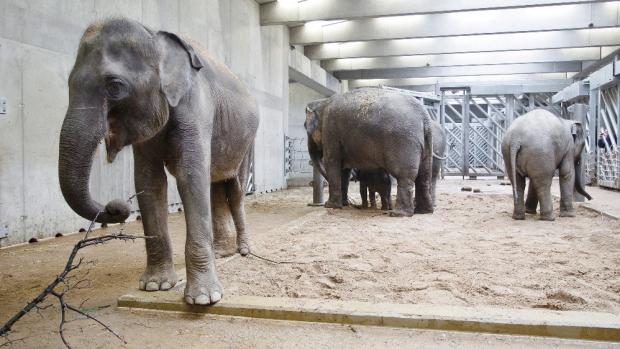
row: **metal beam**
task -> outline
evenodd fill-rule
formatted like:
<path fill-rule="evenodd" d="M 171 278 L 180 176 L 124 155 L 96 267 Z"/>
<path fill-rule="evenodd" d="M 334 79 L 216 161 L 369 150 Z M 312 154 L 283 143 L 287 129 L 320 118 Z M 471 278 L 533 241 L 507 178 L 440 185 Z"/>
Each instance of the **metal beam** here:
<path fill-rule="evenodd" d="M 618 15 L 620 2 L 601 2 L 589 4 L 579 4 L 498 10 L 488 10 L 403 16 L 374 18 L 346 21 L 329 25 L 314 25 L 310 23 L 290 29 L 290 44 L 306 45 L 318 43 L 375 40 L 405 38 L 435 37 L 465 35 L 558 30 L 566 30 L 620 26 Z"/>
<path fill-rule="evenodd" d="M 260 8 L 261 25 L 292 24 L 322 20 L 335 20 L 390 16 L 456 12 L 478 10 L 519 8 L 567 4 L 590 3 L 597 1 L 573 0 L 470 0 L 466 1 L 456 0 L 429 1 L 425 0 L 392 0 L 388 3 L 384 0 L 314 0 L 298 2 L 294 1 L 264 3 Z M 256 0 L 261 4 L 267 0 Z"/>
<path fill-rule="evenodd" d="M 566 102 L 577 99 L 583 97 L 588 97 L 590 92 L 589 81 L 582 80 L 573 83 L 555 94 L 552 98 L 552 102 L 555 104 L 562 102 Z"/>
<path fill-rule="evenodd" d="M 338 43 L 332 43 L 304 46 L 305 55 L 314 60 L 366 57 L 422 55 L 435 54 L 502 51 L 539 49 L 553 49 L 620 45 L 620 28 L 595 28 L 579 30 L 481 35 L 474 37 L 459 36 L 447 37 L 385 40 Z"/>
<path fill-rule="evenodd" d="M 509 64 L 555 62 L 578 61 L 587 61 L 598 60 L 602 58 L 601 49 L 597 47 L 585 48 L 558 49 L 540 50 L 509 51 L 474 53 L 465 53 L 434 55 L 401 56 L 365 58 L 351 58 L 326 60 L 321 63 L 322 67 L 329 71 L 336 71 L 370 69 L 399 68 L 405 68 L 431 66 L 456 66 L 490 64 Z"/>
<path fill-rule="evenodd" d="M 520 86 L 524 85 L 548 85 L 561 86 L 555 90 L 548 90 L 548 92 L 556 92 L 569 85 L 573 81 L 569 78 L 574 74 L 560 73 L 548 73 L 544 74 L 525 74 L 503 75 L 477 76 L 443 77 L 412 78 L 390 79 L 358 79 L 348 80 L 348 85 L 349 89 L 361 87 L 376 86 L 382 85 L 398 87 L 405 86 L 409 87 L 418 86 L 425 86 L 438 84 L 446 86 L 456 86 L 457 84 L 469 86 L 475 85 L 484 86 L 516 85 Z"/>
<path fill-rule="evenodd" d="M 465 66 L 439 67 L 394 68 L 384 69 L 374 69 L 343 71 L 334 72 L 334 76 L 339 79 L 382 79 L 405 78 L 428 77 L 465 76 L 495 75 L 518 74 L 547 73 L 579 72 L 582 68 L 581 62 L 555 62 L 553 63 L 536 63 L 514 64 L 483 65 Z"/>

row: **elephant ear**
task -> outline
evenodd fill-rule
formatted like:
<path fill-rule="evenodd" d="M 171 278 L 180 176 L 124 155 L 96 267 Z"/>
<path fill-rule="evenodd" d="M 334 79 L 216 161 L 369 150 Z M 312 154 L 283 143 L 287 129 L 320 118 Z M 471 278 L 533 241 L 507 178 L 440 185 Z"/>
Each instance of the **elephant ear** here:
<path fill-rule="evenodd" d="M 204 67 L 203 62 L 190 44 L 175 34 L 163 31 L 157 32 L 157 38 L 160 48 L 160 60 L 159 65 L 161 88 L 170 106 L 176 107 L 181 99 L 187 92 L 191 86 L 194 73 Z"/>
<path fill-rule="evenodd" d="M 574 122 L 576 123 L 571 124 L 571 132 L 573 139 L 574 142 L 578 141 L 576 140 L 578 139 L 582 139 L 584 134 L 583 127 L 581 123 L 579 122 Z"/>
<path fill-rule="evenodd" d="M 318 126 L 318 120 L 316 116 L 315 111 L 311 107 L 307 106 L 305 111 L 306 113 L 306 119 L 304 125 L 305 129 L 307 130 L 308 134 L 311 134 L 316 131 L 316 130 Z"/>

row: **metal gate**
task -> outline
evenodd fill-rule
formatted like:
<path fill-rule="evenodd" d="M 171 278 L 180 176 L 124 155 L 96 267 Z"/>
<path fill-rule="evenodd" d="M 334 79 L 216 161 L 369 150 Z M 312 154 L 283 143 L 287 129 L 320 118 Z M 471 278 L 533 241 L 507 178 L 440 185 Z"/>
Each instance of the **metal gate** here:
<path fill-rule="evenodd" d="M 445 164 L 444 175 L 479 176 L 502 176 L 504 172 L 503 159 L 501 153 L 501 141 L 506 129 L 506 100 L 499 95 L 481 96 L 472 96 L 468 88 L 460 88 L 456 89 L 442 89 L 441 94 L 440 121 L 447 135 L 448 154 Z"/>
<path fill-rule="evenodd" d="M 618 145 L 618 141 L 620 122 L 620 85 L 617 84 L 600 90 L 598 103 L 599 109 L 598 120 L 597 153 L 597 182 L 601 186 L 620 189 L 620 159 Z"/>
<path fill-rule="evenodd" d="M 551 99 L 554 93 L 493 94 L 489 95 L 472 95 L 469 88 L 441 88 L 440 121 L 446 132 L 448 147 L 448 156 L 444 164 L 444 174 L 475 177 L 480 176 L 505 176 L 503 157 L 501 153 L 501 142 L 507 128 L 515 118 L 535 108 L 544 107 L 553 108 Z"/>
<path fill-rule="evenodd" d="M 254 152 L 254 147 L 253 145 L 250 151 L 250 157 L 248 167 L 249 165 L 248 174 L 248 175 L 246 183 L 246 194 L 250 194 L 254 193 L 256 189 L 255 184 L 255 176 L 254 159 L 255 161 Z"/>

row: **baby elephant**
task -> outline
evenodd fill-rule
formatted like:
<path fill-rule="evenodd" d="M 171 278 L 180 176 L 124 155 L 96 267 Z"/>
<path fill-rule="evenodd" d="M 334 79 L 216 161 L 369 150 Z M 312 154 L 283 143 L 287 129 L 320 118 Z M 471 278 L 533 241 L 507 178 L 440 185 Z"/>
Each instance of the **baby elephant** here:
<path fill-rule="evenodd" d="M 575 216 L 573 205 L 573 189 L 587 198 L 591 199 L 590 195 L 585 191 L 581 176 L 582 162 L 581 156 L 585 143 L 583 126 L 577 122 L 563 119 L 554 113 L 544 109 L 535 109 L 516 119 L 508 129 L 502 141 L 502 152 L 504 159 L 506 172 L 509 177 L 513 187 L 514 207 L 513 219 L 525 219 L 525 213 L 535 214 L 539 201 L 540 207 L 541 220 L 554 220 L 551 186 L 555 170 L 559 169 L 560 194 L 561 198 L 560 207 L 560 216 L 569 217 Z M 525 177 L 530 179 L 527 199 L 524 206 Z"/>
<path fill-rule="evenodd" d="M 370 208 L 377 208 L 376 199 L 376 193 L 379 193 L 381 200 L 381 210 L 392 210 L 391 195 L 391 191 L 392 181 L 390 175 L 386 172 L 382 170 L 368 170 L 354 169 L 352 172 L 352 180 L 360 182 L 360 193 L 362 200 L 362 208 L 368 208 L 368 202 L 367 193 L 370 197 Z"/>

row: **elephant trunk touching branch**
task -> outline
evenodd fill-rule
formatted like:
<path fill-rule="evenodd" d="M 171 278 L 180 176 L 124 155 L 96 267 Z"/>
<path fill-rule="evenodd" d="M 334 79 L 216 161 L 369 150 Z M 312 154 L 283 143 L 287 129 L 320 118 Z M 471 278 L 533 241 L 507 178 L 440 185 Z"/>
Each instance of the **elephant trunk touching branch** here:
<path fill-rule="evenodd" d="M 227 68 L 199 50 L 198 46 L 172 33 L 151 30 L 134 21 L 123 19 L 112 19 L 92 24 L 82 35 L 75 64 L 69 77 L 69 107 L 61 129 L 59 153 L 59 178 L 62 193 L 70 207 L 82 217 L 102 223 L 123 222 L 131 212 L 126 202 L 114 200 L 103 206 L 91 197 L 88 186 L 93 157 L 98 144 L 104 140 L 109 163 L 125 146 L 132 145 L 135 164 L 135 182 L 145 235 L 155 238 L 146 240 L 147 264 L 139 283 L 141 289 L 150 291 L 170 289 L 178 281 L 173 265 L 171 244 L 167 228 L 167 181 L 165 168 L 176 177 L 178 190 L 185 208 L 187 234 L 185 250 L 187 278 L 184 297 L 189 304 L 208 304 L 217 302 L 224 293 L 215 271 L 215 249 L 225 244 L 220 239 L 234 235 L 225 231 L 230 224 L 224 224 L 224 220 L 233 220 L 237 238 L 233 243 L 243 255 L 249 253 L 243 202 L 251 148 L 258 126 L 258 107 L 246 87 Z"/>
<path fill-rule="evenodd" d="M 573 205 L 573 191 L 575 190 L 590 200 L 592 198 L 586 191 L 580 174 L 583 165 L 581 155 L 586 142 L 582 123 L 564 119 L 550 111 L 543 109 L 535 109 L 516 119 L 508 129 L 502 141 L 502 152 L 504 159 L 506 172 L 509 177 L 513 187 L 514 208 L 513 219 L 525 219 L 525 213 L 535 214 L 540 202 L 541 220 L 554 220 L 551 186 L 555 171 L 559 168 L 560 180 L 560 216 L 571 217 L 575 216 Z M 525 177 L 530 179 L 527 197 L 524 205 Z"/>

